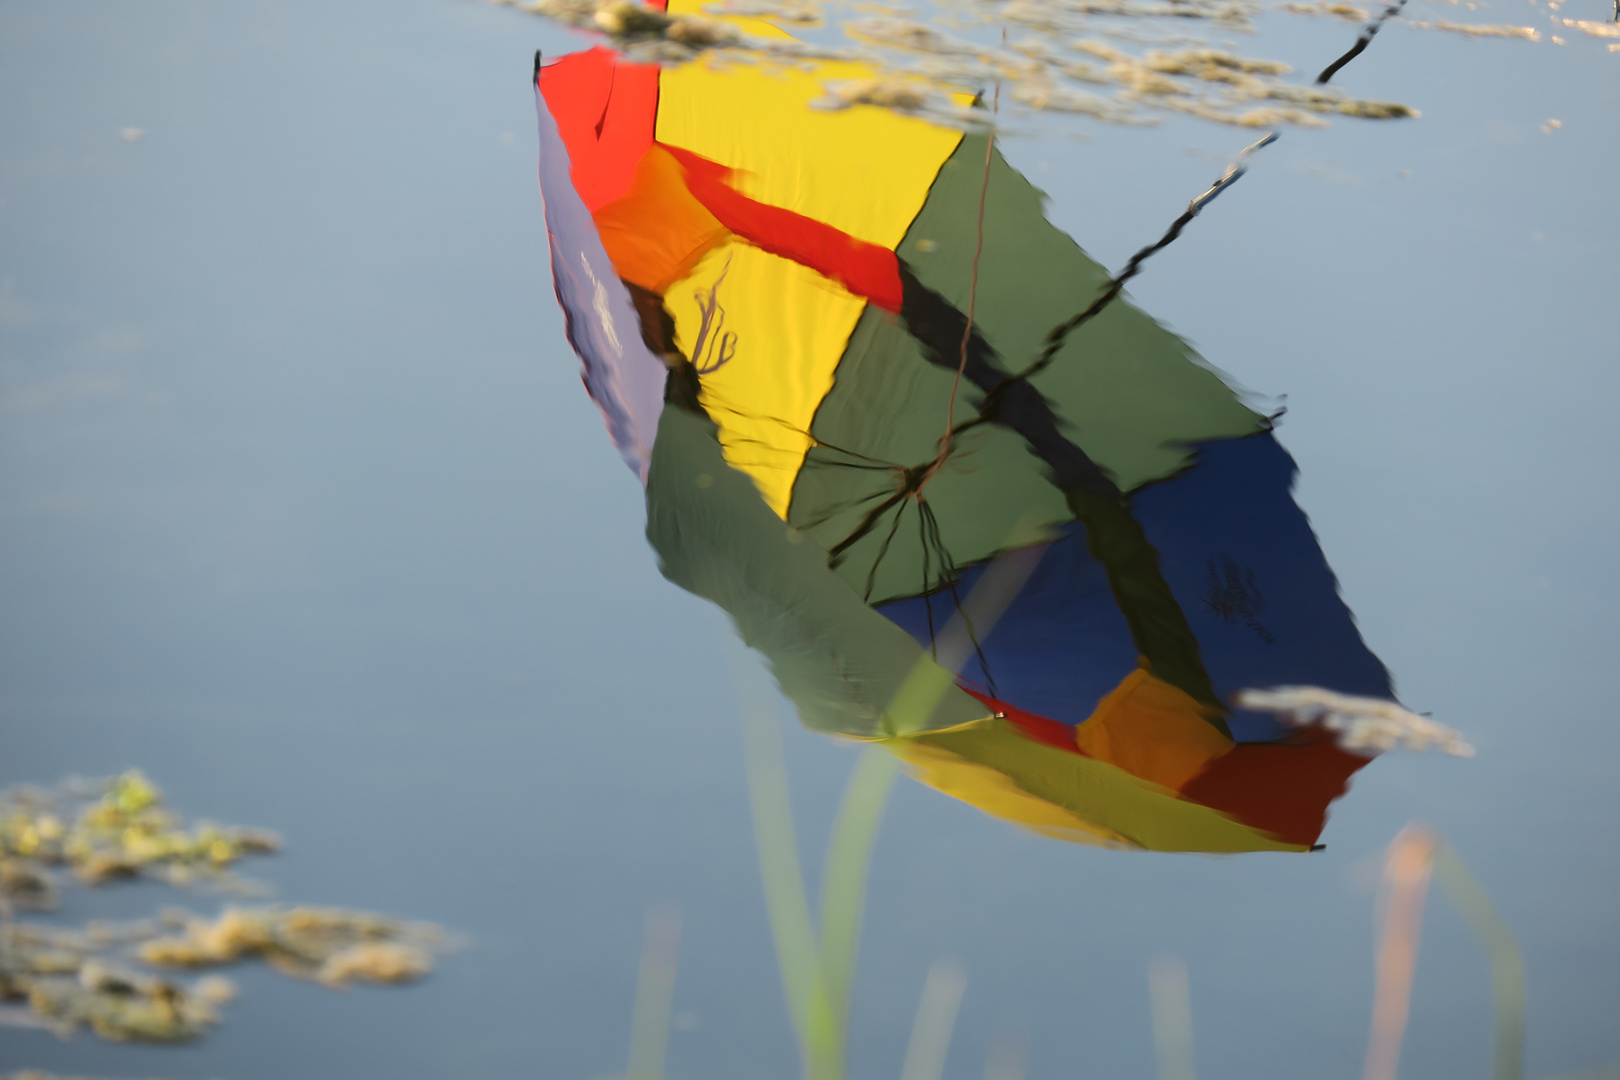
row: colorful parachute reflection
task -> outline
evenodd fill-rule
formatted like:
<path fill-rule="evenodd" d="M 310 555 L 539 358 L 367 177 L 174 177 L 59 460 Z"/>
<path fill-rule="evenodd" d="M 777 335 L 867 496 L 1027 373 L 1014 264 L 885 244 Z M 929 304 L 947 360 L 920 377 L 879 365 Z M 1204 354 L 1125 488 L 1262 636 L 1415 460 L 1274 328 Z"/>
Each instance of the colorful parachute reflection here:
<path fill-rule="evenodd" d="M 927 783 L 996 815 L 1063 838 L 1167 850 L 1306 850 L 1318 839 L 1328 806 L 1367 758 L 1341 750 L 1322 730 L 1297 729 L 1229 704 L 1241 688 L 1306 684 L 1388 699 L 1389 675 L 1362 642 L 1291 488 L 1295 465 L 1257 414 L 1175 336 L 1121 298 L 1068 337 L 1048 368 L 1025 372 L 1047 334 L 1105 288 L 1109 274 L 1043 217 L 1041 194 L 1003 160 L 991 139 L 877 108 L 812 109 L 827 80 L 862 76 L 852 65 L 826 64 L 814 71 L 636 65 L 597 47 L 538 69 L 542 183 L 556 288 L 588 385 L 624 458 L 647 485 L 648 533 L 669 579 L 727 609 L 747 643 L 763 652 L 808 726 L 889 746 Z M 927 717 L 900 730 L 886 711 L 910 671 L 931 661 L 947 621 L 999 552 L 1045 549 L 996 625 L 975 636 L 967 664 Z"/>

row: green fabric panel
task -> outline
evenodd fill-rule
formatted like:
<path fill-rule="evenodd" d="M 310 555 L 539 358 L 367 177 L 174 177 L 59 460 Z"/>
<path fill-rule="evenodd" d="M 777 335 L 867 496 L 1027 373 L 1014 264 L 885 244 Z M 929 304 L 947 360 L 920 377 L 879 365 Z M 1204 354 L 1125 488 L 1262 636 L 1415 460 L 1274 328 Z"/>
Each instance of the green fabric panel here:
<path fill-rule="evenodd" d="M 899 469 L 930 461 L 938 451 L 954 374 L 926 361 L 912 335 L 892 316 L 870 306 L 860 318 L 838 368 L 834 388 L 817 415 L 811 432 L 821 443 L 811 448 L 796 480 L 788 520 L 829 549 L 852 533 L 868 512 L 904 485 Z M 947 467 L 930 481 L 924 492 L 954 561 L 960 565 L 990 557 L 999 549 L 1049 540 L 1048 527 L 1071 518 L 1064 496 L 1045 479 L 1045 467 L 1016 432 L 989 424 L 964 435 Z M 944 583 L 939 552 L 924 545 L 919 507 L 909 498 L 848 552 L 835 569 L 863 597 L 870 581 L 872 603 L 933 590 Z M 973 416 L 977 392 L 965 382 L 958 392 L 957 416 Z M 845 405 L 856 389 L 862 395 L 860 408 Z M 884 547 L 892 528 L 894 540 Z"/>
<path fill-rule="evenodd" d="M 715 426 L 706 416 L 671 405 L 663 410 L 649 468 L 647 534 L 668 580 L 719 605 L 732 616 L 742 640 L 768 657 L 782 690 L 796 704 L 802 722 L 814 729 L 858 737 L 881 736 L 883 712 L 915 665 L 934 663 L 909 635 L 866 605 L 826 564 L 826 551 L 786 524 L 766 506 L 750 478 L 730 468 L 723 459 Z M 977 700 L 952 686 L 926 720 L 927 729 L 954 726 L 985 718 L 988 710 Z"/>
<path fill-rule="evenodd" d="M 1072 334 L 1050 368 L 1032 380 L 1072 429 L 1071 438 L 1127 492 L 1174 474 L 1191 463 L 1186 443 L 1251 434 L 1266 427 L 1265 419 L 1247 407 L 1184 342 L 1122 297 Z M 1038 354 L 1047 332 L 1089 305 L 1102 291 L 1111 274 L 1044 218 L 1044 195 L 996 154 L 992 154 L 976 295 L 975 324 L 1013 372 L 1024 369 Z M 966 311 L 969 298 L 978 201 L 984 176 L 986 137 L 969 135 L 943 167 L 929 198 L 897 251 L 924 283 Z"/>
<path fill-rule="evenodd" d="M 1034 742 L 1021 735 L 1006 720 L 989 720 L 960 729 L 915 736 L 915 740 L 1000 772 L 1025 791 L 1147 849 L 1161 851 L 1229 852 L 1268 850 L 1299 852 L 1304 848 L 1272 838 L 1200 804 L 1178 798 L 1174 793 L 1147 783 L 1110 764 Z"/>
<path fill-rule="evenodd" d="M 1267 426 L 1179 339 L 1121 297 L 1072 335 L 1052 366 L 1034 380 L 1074 441 L 1127 491 L 1172 475 L 1191 463 L 1187 442 L 1251 434 Z M 831 549 L 904 483 L 899 471 L 931 460 L 944 434 L 954 373 L 930 363 L 897 316 L 869 306 L 859 320 L 810 432 L 820 444 L 811 449 L 796 480 L 788 520 Z M 996 153 L 992 155 L 974 323 L 1011 372 L 1031 362 L 1049 330 L 1089 303 L 1107 282 L 1109 273 L 1043 218 L 1042 195 Z M 1046 539 L 1051 526 L 1073 518 L 1063 496 L 1046 479 L 1044 466 L 1015 432 L 989 425 L 964 435 L 952 460 L 924 491 L 952 560 L 959 565 L 983 560 L 1002 548 Z M 946 164 L 898 251 L 923 283 L 966 311 L 985 149 L 984 136 L 968 136 Z M 908 499 L 842 556 L 836 572 L 873 604 L 934 589 L 945 581 L 938 552 L 925 545 L 918 506 Z M 957 423 L 976 415 L 983 393 L 965 379 L 958 388 L 954 416 Z"/>
<path fill-rule="evenodd" d="M 1122 298 L 1073 334 L 1050 368 L 1034 379 L 1075 442 L 1126 491 L 1175 474 L 1190 463 L 1189 442 L 1250 434 L 1267 426 L 1179 339 Z M 834 382 L 811 427 L 817 441 L 795 485 L 789 519 L 830 547 L 845 536 L 877 500 L 861 500 L 899 487 L 896 476 L 881 466 L 912 467 L 931 459 L 944 432 L 953 373 L 929 364 L 897 316 L 869 307 L 859 320 Z M 1011 372 L 1031 362 L 1050 329 L 1090 303 L 1108 280 L 1108 273 L 1044 218 L 1041 194 L 996 153 L 992 155 L 974 323 Z M 1007 544 L 1008 530 L 1023 521 L 1026 543 L 1068 516 L 1061 497 L 1045 485 L 1042 466 L 1010 431 L 976 432 L 947 473 L 930 483 L 927 493 L 957 563 L 977 562 Z M 968 136 L 943 167 L 923 208 L 897 250 L 922 282 L 965 311 L 968 305 L 977 213 L 986 144 L 983 136 Z M 898 536 L 914 539 L 886 555 L 871 600 L 916 594 L 924 578 L 915 520 L 901 523 Z M 888 521 L 876 537 L 857 546 L 839 569 L 845 579 L 862 592 Z M 983 395 L 965 380 L 958 390 L 955 420 L 973 417 Z"/>

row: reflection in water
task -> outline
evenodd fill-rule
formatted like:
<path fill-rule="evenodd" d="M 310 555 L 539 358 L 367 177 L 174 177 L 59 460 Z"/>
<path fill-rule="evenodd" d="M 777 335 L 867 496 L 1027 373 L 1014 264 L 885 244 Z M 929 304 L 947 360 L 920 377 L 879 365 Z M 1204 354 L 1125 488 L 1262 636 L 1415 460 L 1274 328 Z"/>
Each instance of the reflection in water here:
<path fill-rule="evenodd" d="M 1295 466 L 1259 413 L 1175 336 L 1123 299 L 1089 304 L 1112 291 L 1110 275 L 1042 216 L 1042 195 L 1004 161 L 991 137 L 873 108 L 812 110 L 826 78 L 861 76 L 847 64 L 792 71 L 637 65 L 598 47 L 540 68 L 541 174 L 557 289 L 591 391 L 623 456 L 647 485 L 648 533 L 669 579 L 727 609 L 811 728 L 886 745 L 928 783 L 997 816 L 1067 839 L 1173 851 L 1309 850 L 1330 804 L 1368 757 L 1340 747 L 1327 730 L 1233 704 L 1250 687 L 1306 686 L 1389 703 L 1390 677 L 1362 642 L 1303 514 L 1289 496 Z M 1027 577 L 992 627 L 967 599 L 998 555 L 1024 551 Z M 913 670 L 958 669 L 945 642 L 953 619 L 966 639 L 956 681 L 918 716 L 891 707 Z"/>
<path fill-rule="evenodd" d="M 1264 6 L 1256 0 L 980 0 L 965 3 L 937 0 L 932 9 L 953 31 L 909 17 L 918 11 L 864 7 L 860 18 L 829 19 L 815 0 L 677 0 L 667 11 L 630 0 L 493 0 L 577 28 L 604 34 L 630 59 L 649 64 L 681 64 L 703 56 L 718 64 L 798 67 L 807 62 L 837 62 L 821 69 L 824 91 L 812 101 L 817 108 L 839 109 L 868 104 L 972 130 L 988 118 L 951 99 L 954 87 L 1001 85 L 1009 108 L 1074 114 L 1109 123 L 1154 124 L 1168 115 L 1190 115 L 1220 123 L 1252 127 L 1325 126 L 1334 115 L 1383 120 L 1417 117 L 1418 111 L 1403 103 L 1359 98 L 1327 85 L 1339 68 L 1364 50 L 1387 22 L 1406 13 L 1408 0 L 1391 0 L 1380 9 L 1324 0 L 1276 5 L 1294 14 L 1362 22 L 1363 32 L 1351 50 L 1305 86 L 1291 80 L 1292 68 L 1279 60 L 1236 53 L 1231 36 L 1255 31 Z M 1404 20 L 1409 28 L 1566 46 L 1568 29 L 1595 37 L 1615 37 L 1616 24 L 1559 18 L 1559 0 L 1547 4 L 1548 34 L 1533 26 L 1458 21 L 1456 0 L 1435 0 L 1437 18 Z M 803 41 L 782 31 L 783 25 L 805 28 L 813 37 Z"/>

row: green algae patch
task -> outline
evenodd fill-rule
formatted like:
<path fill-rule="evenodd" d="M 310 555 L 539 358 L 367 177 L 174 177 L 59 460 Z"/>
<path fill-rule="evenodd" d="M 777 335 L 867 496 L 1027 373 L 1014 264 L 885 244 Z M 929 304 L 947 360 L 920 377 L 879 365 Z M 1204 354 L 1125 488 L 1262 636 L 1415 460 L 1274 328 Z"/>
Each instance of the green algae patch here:
<path fill-rule="evenodd" d="M 366 913 L 315 907 L 262 907 L 254 908 L 227 908 L 216 920 L 188 919 L 182 935 L 160 937 L 142 943 L 138 957 L 154 967 L 197 968 L 257 958 L 284 974 L 339 987 L 355 982 L 400 983 L 415 981 L 432 970 L 432 950 L 445 942 L 441 930 L 429 924 L 411 923 Z"/>
<path fill-rule="evenodd" d="M 120 925 L 93 923 L 81 930 L 67 930 L 7 919 L 0 923 L 0 999 L 24 1002 L 37 1023 L 66 1038 L 82 1027 L 109 1041 L 182 1042 L 198 1038 L 219 1020 L 219 1008 L 234 997 L 234 984 L 216 975 L 187 983 L 155 976 L 119 961 L 119 954 L 144 937 L 161 932 L 161 924 L 154 920 Z"/>
<path fill-rule="evenodd" d="M 191 825 L 165 805 L 161 791 L 137 770 L 93 785 L 69 784 L 50 791 L 27 787 L 0 792 L 0 893 L 21 909 L 50 910 L 58 899 L 51 867 L 66 867 L 82 884 L 97 885 L 121 878 L 152 877 L 181 887 L 202 880 L 228 881 L 227 868 L 246 856 L 271 854 L 281 847 L 281 839 L 269 830 L 221 825 L 204 820 Z"/>
<path fill-rule="evenodd" d="M 23 787 L 0 791 L 0 1021 L 7 1027 L 45 1027 L 65 1038 L 83 1029 L 110 1041 L 173 1043 L 197 1040 L 221 1020 L 223 1008 L 237 996 L 233 982 L 217 973 L 182 979 L 176 973 L 258 961 L 285 975 L 340 990 L 357 983 L 406 985 L 427 976 L 449 943 L 440 927 L 367 912 L 305 905 L 227 906 L 214 918 L 170 907 L 147 919 L 64 928 L 19 917 L 19 913 L 58 909 L 66 888 L 103 886 L 140 877 L 176 887 L 206 884 L 240 893 L 252 889 L 230 870 L 241 859 L 280 851 L 281 839 L 269 830 L 187 820 L 165 805 L 161 791 L 137 770 L 104 781 L 70 783 L 51 790 Z"/>

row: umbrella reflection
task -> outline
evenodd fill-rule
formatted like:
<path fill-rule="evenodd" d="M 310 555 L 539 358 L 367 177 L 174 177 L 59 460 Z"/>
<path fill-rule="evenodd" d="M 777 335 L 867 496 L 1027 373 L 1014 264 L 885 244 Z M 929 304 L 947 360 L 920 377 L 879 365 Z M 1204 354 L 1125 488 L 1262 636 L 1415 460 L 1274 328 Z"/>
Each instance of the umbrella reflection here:
<path fill-rule="evenodd" d="M 669 580 L 724 607 L 811 728 L 885 745 L 929 784 L 995 815 L 1063 839 L 1170 851 L 1310 850 L 1331 804 L 1372 751 L 1346 749 L 1324 725 L 1238 696 L 1269 687 L 1306 687 L 1395 710 L 1388 673 L 1363 643 L 1291 488 L 1296 468 L 1261 413 L 1178 338 L 1122 296 L 1122 283 L 1044 218 L 1042 195 L 1003 158 L 993 136 L 875 107 L 813 109 L 828 82 L 871 76 L 843 60 L 787 69 L 640 65 L 599 47 L 537 67 L 542 183 L 557 292 L 589 387 L 627 464 L 646 482 L 649 536 Z M 969 595 L 1017 552 L 1021 586 L 976 618 Z M 940 686 L 921 708 L 897 708 L 903 688 L 919 679 Z M 1242 173 L 1235 164 L 1203 201 Z"/>

